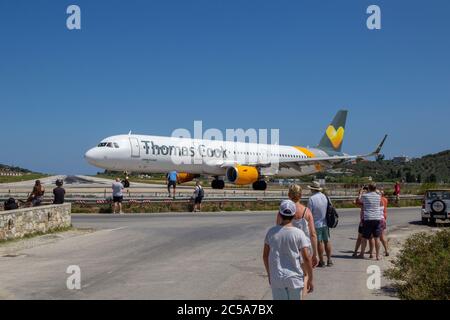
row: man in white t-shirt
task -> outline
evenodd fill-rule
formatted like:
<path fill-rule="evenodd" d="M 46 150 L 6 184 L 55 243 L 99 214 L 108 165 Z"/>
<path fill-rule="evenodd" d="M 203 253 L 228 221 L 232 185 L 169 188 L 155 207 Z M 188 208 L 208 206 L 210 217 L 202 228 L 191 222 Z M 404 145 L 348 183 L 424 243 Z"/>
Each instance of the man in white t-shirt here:
<path fill-rule="evenodd" d="M 268 231 L 265 240 L 263 259 L 271 287 L 274 300 L 301 300 L 302 296 L 302 291 L 305 285 L 308 291 L 313 292 L 313 273 L 311 257 L 309 252 L 310 242 L 303 231 L 292 225 L 292 221 L 295 215 L 296 209 L 295 203 L 290 200 L 284 200 L 280 206 L 279 213 L 281 220 L 281 224 L 273 227 Z M 303 267 L 308 277 L 306 284 L 304 282 L 304 276 L 301 264 L 301 259 L 303 259 Z"/>

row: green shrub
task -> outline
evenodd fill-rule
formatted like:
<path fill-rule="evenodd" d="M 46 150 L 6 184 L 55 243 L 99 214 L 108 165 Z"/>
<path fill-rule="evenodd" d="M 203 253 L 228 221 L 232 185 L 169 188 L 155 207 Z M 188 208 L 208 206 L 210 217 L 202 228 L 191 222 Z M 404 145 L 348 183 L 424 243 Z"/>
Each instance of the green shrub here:
<path fill-rule="evenodd" d="M 446 229 L 438 232 L 434 234 L 420 233 L 415 234 L 408 238 L 398 256 L 393 262 L 393 267 L 385 272 L 386 277 L 394 281 L 394 286 L 398 293 L 401 299 L 410 300 L 450 300 L 450 230 Z"/>

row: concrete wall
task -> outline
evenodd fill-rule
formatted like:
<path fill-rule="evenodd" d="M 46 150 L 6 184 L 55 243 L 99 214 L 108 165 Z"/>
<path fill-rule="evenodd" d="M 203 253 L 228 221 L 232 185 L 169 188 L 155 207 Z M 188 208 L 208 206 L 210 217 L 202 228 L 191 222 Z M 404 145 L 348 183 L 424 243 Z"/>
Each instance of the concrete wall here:
<path fill-rule="evenodd" d="M 22 209 L 0 212 L 0 240 L 5 240 L 9 239 L 20 238 L 26 235 L 38 232 L 44 232 L 44 233 L 57 228 L 71 227 L 71 203 L 60 205 L 48 205 Z"/>

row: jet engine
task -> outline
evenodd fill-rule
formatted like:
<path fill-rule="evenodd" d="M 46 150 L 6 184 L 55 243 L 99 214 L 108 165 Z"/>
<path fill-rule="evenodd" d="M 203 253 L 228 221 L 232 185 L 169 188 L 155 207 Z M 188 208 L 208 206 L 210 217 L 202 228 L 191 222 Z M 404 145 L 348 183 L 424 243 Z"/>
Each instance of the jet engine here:
<path fill-rule="evenodd" d="M 177 174 L 177 182 L 180 184 L 192 181 L 194 179 L 200 177 L 200 175 L 199 174 L 195 174 L 187 173 L 182 172 Z"/>
<path fill-rule="evenodd" d="M 257 181 L 258 181 L 259 177 L 259 173 L 257 169 L 257 168 L 250 166 L 237 166 L 235 167 L 229 167 L 226 172 L 226 176 L 229 181 L 237 185 L 245 185 L 252 184 Z"/>

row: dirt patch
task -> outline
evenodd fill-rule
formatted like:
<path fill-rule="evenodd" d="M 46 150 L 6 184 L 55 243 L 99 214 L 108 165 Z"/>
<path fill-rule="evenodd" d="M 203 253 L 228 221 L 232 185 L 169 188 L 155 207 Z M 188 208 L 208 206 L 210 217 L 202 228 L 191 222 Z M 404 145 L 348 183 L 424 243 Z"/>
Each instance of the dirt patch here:
<path fill-rule="evenodd" d="M 73 228 L 67 231 L 56 233 L 37 236 L 30 238 L 17 239 L 12 241 L 7 241 L 0 244 L 0 258 L 19 258 L 23 256 L 20 252 L 21 251 L 36 247 L 53 243 L 66 239 L 90 233 L 94 231 L 93 229 L 73 229 Z"/>

